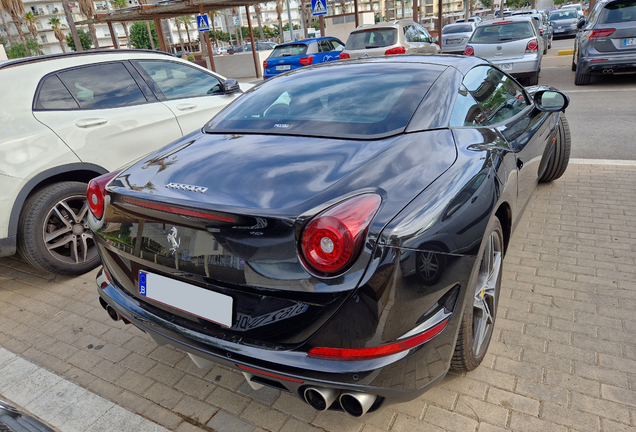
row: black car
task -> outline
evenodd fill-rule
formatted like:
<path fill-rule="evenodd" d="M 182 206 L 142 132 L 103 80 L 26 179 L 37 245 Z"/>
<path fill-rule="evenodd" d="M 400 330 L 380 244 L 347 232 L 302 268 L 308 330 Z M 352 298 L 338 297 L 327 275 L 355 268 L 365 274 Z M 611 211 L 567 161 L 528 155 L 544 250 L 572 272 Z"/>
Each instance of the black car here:
<path fill-rule="evenodd" d="M 97 276 L 101 304 L 113 319 L 136 325 L 160 345 L 168 343 L 187 352 L 200 367 L 216 362 L 241 371 L 252 386 L 269 386 L 292 393 L 319 410 L 342 409 L 357 417 L 388 404 L 412 400 L 442 379 L 449 369 L 473 370 L 485 356 L 496 318 L 503 258 L 513 230 L 538 182 L 559 178 L 569 162 L 570 136 L 564 112 L 568 97 L 548 86 L 524 89 L 515 80 L 482 59 L 456 56 L 396 56 L 329 63 L 296 70 L 267 81 L 238 98 L 200 130 L 119 171 L 93 180 L 89 186 L 90 223 L 105 267 Z"/>
<path fill-rule="evenodd" d="M 551 12 L 549 18 L 551 24 L 553 29 L 553 37 L 556 38 L 570 36 L 576 36 L 577 32 L 578 32 L 577 23 L 579 19 L 579 15 L 575 9 L 565 9 L 564 9 Z"/>

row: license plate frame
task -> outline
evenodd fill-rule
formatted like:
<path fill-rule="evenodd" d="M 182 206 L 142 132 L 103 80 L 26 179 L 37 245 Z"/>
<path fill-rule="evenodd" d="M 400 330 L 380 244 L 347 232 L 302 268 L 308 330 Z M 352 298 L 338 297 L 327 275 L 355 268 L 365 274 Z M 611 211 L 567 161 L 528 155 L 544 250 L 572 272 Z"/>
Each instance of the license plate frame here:
<path fill-rule="evenodd" d="M 513 68 L 513 64 L 511 63 L 504 63 L 499 65 L 497 66 L 499 66 L 501 70 L 506 71 L 511 71 Z"/>
<path fill-rule="evenodd" d="M 565 31 L 565 29 L 554 29 L 554 33 L 561 33 Z"/>
<path fill-rule="evenodd" d="M 287 71 L 291 70 L 291 65 L 277 65 L 276 67 L 276 71 Z"/>
<path fill-rule="evenodd" d="M 624 38 L 622 42 L 622 46 L 626 47 L 627 46 L 632 46 L 636 47 L 636 38 Z"/>
<path fill-rule="evenodd" d="M 223 294 L 150 272 L 139 270 L 138 277 L 138 289 L 139 295 L 165 305 L 228 328 L 233 325 L 233 297 Z"/>
<path fill-rule="evenodd" d="M 447 39 L 446 42 L 448 44 L 457 44 L 461 42 L 461 39 Z"/>

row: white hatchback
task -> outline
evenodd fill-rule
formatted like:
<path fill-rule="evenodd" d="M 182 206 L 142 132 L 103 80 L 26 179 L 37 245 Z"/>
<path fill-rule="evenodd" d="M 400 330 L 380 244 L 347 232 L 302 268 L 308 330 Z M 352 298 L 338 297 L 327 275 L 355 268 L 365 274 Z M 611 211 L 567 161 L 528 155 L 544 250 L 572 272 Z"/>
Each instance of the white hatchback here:
<path fill-rule="evenodd" d="M 17 251 L 34 266 L 51 272 L 63 274 L 80 274 L 98 266 L 99 258 L 87 223 L 86 186 L 90 179 L 115 169 L 200 128 L 219 111 L 242 93 L 236 80 L 225 78 L 189 62 L 164 53 L 139 50 L 103 50 L 45 56 L 6 62 L 0 65 L 0 80 L 3 84 L 0 100 L 0 256 L 12 255 Z M 175 156 L 152 168 L 159 170 L 179 162 Z"/>

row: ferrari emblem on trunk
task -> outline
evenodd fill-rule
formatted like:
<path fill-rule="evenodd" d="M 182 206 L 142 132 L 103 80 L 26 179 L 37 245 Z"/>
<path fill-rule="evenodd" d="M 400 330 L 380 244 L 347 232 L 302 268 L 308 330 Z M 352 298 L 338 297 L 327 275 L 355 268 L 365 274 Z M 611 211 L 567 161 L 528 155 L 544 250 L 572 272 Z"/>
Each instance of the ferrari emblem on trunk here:
<path fill-rule="evenodd" d="M 170 234 L 168 234 L 167 238 L 171 245 L 170 251 L 173 256 L 175 252 L 176 252 L 180 245 L 180 238 L 177 239 L 177 229 L 174 227 L 172 227 Z"/>

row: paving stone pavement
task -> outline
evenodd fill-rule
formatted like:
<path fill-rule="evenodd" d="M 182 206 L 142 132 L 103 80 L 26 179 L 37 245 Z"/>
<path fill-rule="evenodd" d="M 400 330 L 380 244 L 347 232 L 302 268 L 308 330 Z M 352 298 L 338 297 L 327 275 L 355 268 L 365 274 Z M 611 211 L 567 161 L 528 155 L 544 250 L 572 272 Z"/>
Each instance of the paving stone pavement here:
<path fill-rule="evenodd" d="M 413 402 L 390 406 L 359 419 L 335 412 L 318 413 L 296 398 L 269 388 L 253 391 L 240 373 L 218 366 L 199 370 L 186 355 L 170 347 L 156 347 L 147 336 L 134 327 L 112 322 L 99 304 L 93 272 L 75 279 L 39 272 L 17 258 L 0 258 L 0 397 L 18 397 L 30 409 L 37 394 L 65 385 L 76 394 L 97 395 L 95 400 L 109 415 L 94 416 L 82 408 L 82 416 L 67 415 L 68 428 L 58 419 L 53 423 L 63 431 L 114 431 L 139 430 L 136 425 L 180 431 L 368 432 L 379 431 L 524 431 L 603 432 L 636 431 L 636 164 L 572 163 L 563 178 L 537 188 L 514 235 L 504 265 L 504 275 L 494 338 L 483 364 L 472 373 L 448 375 L 442 383 Z M 27 380 L 15 371 L 19 363 L 33 375 Z"/>

